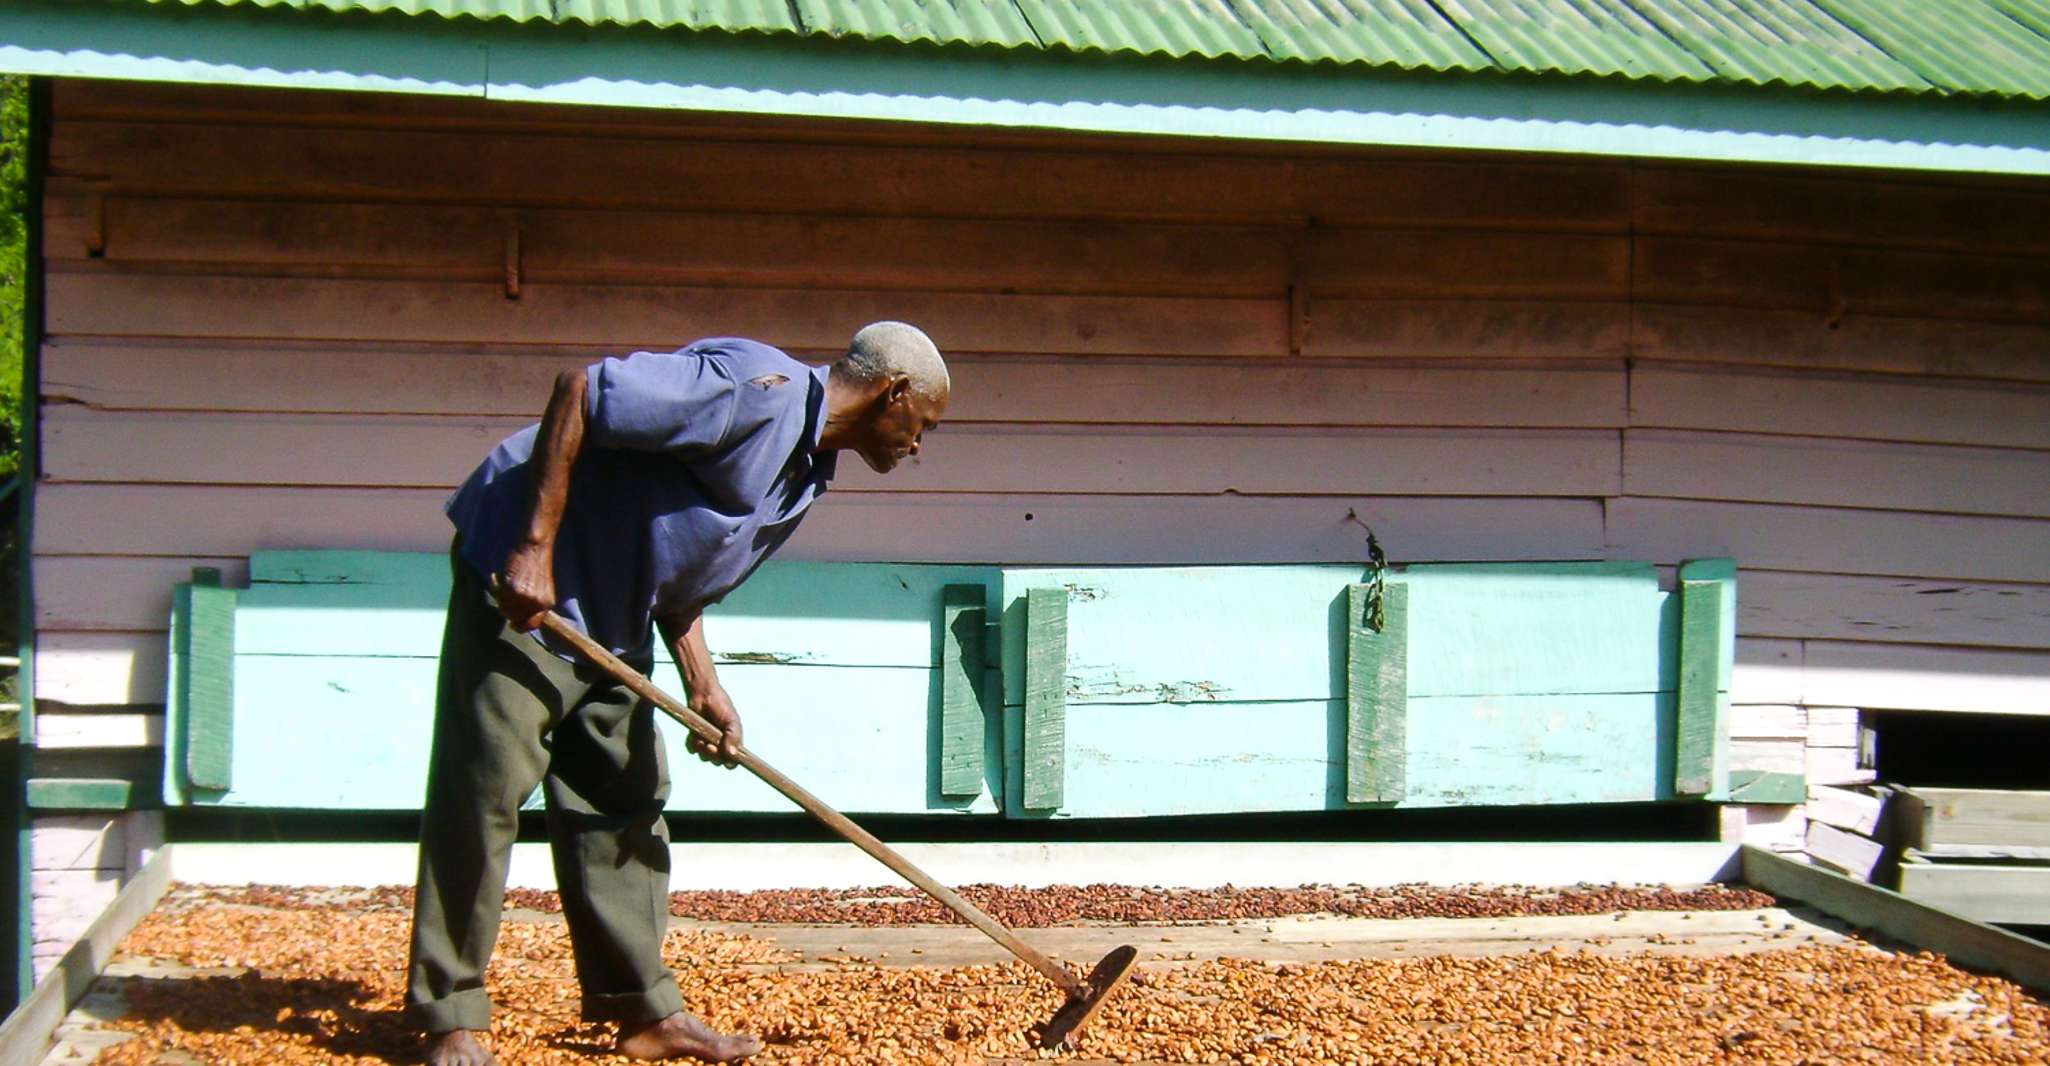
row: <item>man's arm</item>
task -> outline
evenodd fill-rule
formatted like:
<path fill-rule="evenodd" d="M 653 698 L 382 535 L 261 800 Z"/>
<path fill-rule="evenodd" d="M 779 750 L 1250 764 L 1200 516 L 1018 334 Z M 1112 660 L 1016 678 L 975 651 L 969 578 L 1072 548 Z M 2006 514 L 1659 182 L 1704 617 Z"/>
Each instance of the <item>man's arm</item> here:
<path fill-rule="evenodd" d="M 702 614 L 674 612 L 656 616 L 657 627 L 671 649 L 687 693 L 686 705 L 722 731 L 723 737 L 715 750 L 693 733 L 687 741 L 688 748 L 702 759 L 728 766 L 735 766 L 742 739 L 740 716 L 720 682 L 704 639 Z"/>
<path fill-rule="evenodd" d="M 536 440 L 531 458 L 534 493 L 526 535 L 509 555 L 497 580 L 495 591 L 502 612 L 515 627 L 525 632 L 539 626 L 542 615 L 556 605 L 553 564 L 556 539 L 566 504 L 572 470 L 581 451 L 585 430 L 586 371 L 580 369 L 564 371 L 558 376 Z"/>

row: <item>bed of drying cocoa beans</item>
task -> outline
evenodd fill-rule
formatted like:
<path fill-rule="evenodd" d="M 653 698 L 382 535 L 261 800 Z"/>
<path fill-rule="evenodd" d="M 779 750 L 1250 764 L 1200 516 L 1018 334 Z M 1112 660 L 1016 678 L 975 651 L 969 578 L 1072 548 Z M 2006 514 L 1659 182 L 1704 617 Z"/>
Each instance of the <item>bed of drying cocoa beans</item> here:
<path fill-rule="evenodd" d="M 1929 954 L 1892 954 L 1855 944 L 1715 957 L 1541 953 L 1485 958 L 1429 958 L 1276 965 L 1237 958 L 1140 973 L 1105 1007 L 1067 1058 L 1085 1061 L 1297 1063 L 1593 1063 L 2050 1062 L 2050 1009 L 2009 982 L 1965 973 Z M 104 1066 L 194 1061 L 225 1066 L 418 1062 L 419 1042 L 399 1015 L 409 916 L 389 898 L 379 909 L 278 892 L 279 907 L 258 904 L 261 893 L 181 891 L 130 934 L 122 953 L 198 967 L 197 974 L 128 981 L 126 1016 L 110 1024 L 138 1035 L 100 1054 Z M 1051 985 L 1024 967 L 893 968 L 853 964 L 805 973 L 761 969 L 788 957 L 764 939 L 677 928 L 664 945 L 690 1008 L 718 1027 L 751 1029 L 769 1041 L 760 1063 L 975 1063 L 1036 1056 L 1027 1034 L 1060 1005 Z M 490 1042 L 507 1065 L 609 1061 L 609 1027 L 579 1023 L 569 944 L 559 921 L 507 922 L 488 981 L 500 1008 Z M 776 897 L 759 911 L 720 911 L 720 918 L 786 916 L 796 897 Z M 1091 896 L 1086 888 L 1041 911 L 1053 914 Z"/>

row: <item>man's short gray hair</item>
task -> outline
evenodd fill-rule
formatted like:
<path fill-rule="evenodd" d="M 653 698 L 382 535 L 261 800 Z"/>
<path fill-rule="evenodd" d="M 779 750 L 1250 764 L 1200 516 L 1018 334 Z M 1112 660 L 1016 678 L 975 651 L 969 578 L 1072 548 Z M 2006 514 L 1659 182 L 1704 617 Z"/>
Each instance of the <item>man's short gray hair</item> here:
<path fill-rule="evenodd" d="M 893 321 L 881 321 L 865 326 L 854 337 L 845 356 L 834 364 L 832 370 L 858 382 L 876 382 L 900 376 L 908 377 L 912 393 L 931 399 L 946 397 L 950 391 L 950 376 L 944 361 L 935 345 L 923 331 L 909 324 Z"/>

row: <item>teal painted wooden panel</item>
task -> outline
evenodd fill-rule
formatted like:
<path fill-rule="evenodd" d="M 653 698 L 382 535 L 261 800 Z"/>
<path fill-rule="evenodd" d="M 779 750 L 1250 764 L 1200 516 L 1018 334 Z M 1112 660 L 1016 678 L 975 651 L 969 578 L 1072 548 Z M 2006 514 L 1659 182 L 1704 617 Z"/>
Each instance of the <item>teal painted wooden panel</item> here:
<path fill-rule="evenodd" d="M 1345 696 L 1346 646 L 1343 602 L 1346 586 L 1363 578 L 1362 568 L 1340 566 L 1255 566 L 1006 570 L 1003 574 L 1005 703 L 1022 701 L 1023 628 L 1015 613 L 1025 588 L 1060 587 L 1069 591 L 1069 704 L 1339 699 Z M 1409 687 L 1411 696 L 1554 692 L 1651 692 L 1673 688 L 1673 662 L 1661 652 L 1676 638 L 1677 613 L 1650 563 L 1559 563 L 1412 566 L 1392 577 L 1419 590 L 1410 604 Z M 1503 626 L 1510 615 L 1526 624 Z"/>
<path fill-rule="evenodd" d="M 424 792 L 432 729 L 435 659 L 387 657 L 244 656 L 236 662 L 235 781 L 228 792 L 192 795 L 195 804 L 261 808 L 416 809 Z M 942 796 L 935 770 L 940 739 L 936 671 L 919 668 L 843 668 L 737 664 L 721 669 L 722 679 L 742 713 L 749 747 L 827 801 L 847 811 L 873 813 L 963 812 L 995 813 L 998 782 L 988 782 L 973 795 Z M 790 802 L 746 773 L 710 766 L 686 752 L 682 728 L 660 719 L 673 780 L 669 809 L 681 811 L 794 811 Z M 992 720 L 985 730 L 984 764 L 993 766 L 998 733 Z M 674 693 L 681 684 L 658 675 L 657 682 Z"/>
<path fill-rule="evenodd" d="M 1003 579 L 1006 684 L 1015 676 L 1025 651 L 1021 600 L 1031 589 L 1058 589 L 1068 600 L 1065 797 L 1057 811 L 1010 811 L 1029 816 L 1096 817 L 1323 809 L 1347 806 L 1347 588 L 1362 576 L 1356 567 L 1288 567 L 1008 570 Z M 1672 797 L 1678 606 L 1647 563 L 1416 566 L 1390 575 L 1391 586 L 1406 592 L 1408 698 L 1404 718 L 1401 807 L 1648 801 Z M 1007 759 L 1024 757 L 1017 733 L 1023 707 L 1006 700 Z"/>
<path fill-rule="evenodd" d="M 853 666 L 937 666 L 940 662 L 938 611 L 943 588 L 951 584 L 995 585 L 995 569 L 957 566 L 911 566 L 770 561 L 724 602 L 707 610 L 707 637 L 717 662 L 781 662 Z M 257 553 L 251 558 L 251 587 L 243 592 L 236 633 L 237 646 L 253 653 L 291 655 L 437 655 L 450 581 L 447 556 L 433 553 Z M 658 662 L 670 660 L 667 649 L 657 648 Z"/>
<path fill-rule="evenodd" d="M 1264 703 L 1095 705 L 1067 709 L 1064 799 L 1058 811 L 1010 811 L 1022 817 L 1105 818 L 1325 810 L 1354 806 L 1346 800 L 1344 700 Z M 1670 694 L 1497 697 L 1431 697 L 1411 700 L 1405 766 L 1406 792 L 1395 808 L 1653 801 L 1670 798 Z"/>
<path fill-rule="evenodd" d="M 963 585 L 959 607 L 986 611 L 986 597 L 971 594 L 996 572 L 985 567 L 771 563 L 707 617 L 708 632 L 726 685 L 742 709 L 750 747 L 829 801 L 852 812 L 996 812 L 1001 791 L 1001 721 L 993 674 L 976 663 L 960 667 L 985 694 L 955 720 L 951 762 L 939 665 L 945 656 L 943 589 Z M 437 657 L 449 583 L 449 560 L 443 553 L 257 552 L 234 618 L 236 704 L 234 788 L 215 794 L 167 787 L 167 800 L 248 807 L 416 809 L 424 788 Z M 675 777 L 671 809 L 701 811 L 787 811 L 789 802 L 746 774 L 722 772 L 687 755 L 680 730 L 663 725 Z M 682 689 L 665 650 L 653 670 L 656 681 L 674 692 Z M 954 780 L 942 787 L 943 766 L 955 766 Z M 173 723 L 184 718 L 174 697 Z"/>

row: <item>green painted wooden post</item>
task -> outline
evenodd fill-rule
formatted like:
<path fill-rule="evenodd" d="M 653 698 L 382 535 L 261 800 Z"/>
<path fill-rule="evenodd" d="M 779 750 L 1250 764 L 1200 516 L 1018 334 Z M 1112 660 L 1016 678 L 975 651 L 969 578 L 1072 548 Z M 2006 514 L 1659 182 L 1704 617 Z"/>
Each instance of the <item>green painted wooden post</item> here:
<path fill-rule="evenodd" d="M 1680 637 L 1675 744 L 1674 794 L 1726 799 L 1729 685 L 1735 635 L 1735 563 L 1727 558 L 1684 562 L 1679 570 Z"/>
<path fill-rule="evenodd" d="M 1064 793 L 1067 636 L 1067 591 L 1063 588 L 1032 588 L 1026 592 L 1026 657 L 1021 806 L 1029 810 L 1050 810 L 1062 806 Z"/>
<path fill-rule="evenodd" d="M 1377 633 L 1369 624 L 1371 585 L 1353 584 L 1347 590 L 1347 695 L 1346 800 L 1352 803 L 1396 802 L 1405 796 L 1406 766 L 1408 586 L 1403 582 L 1385 584 L 1384 628 Z"/>
<path fill-rule="evenodd" d="M 169 767 L 190 788 L 225 792 L 232 782 L 232 728 L 236 590 L 220 586 L 220 571 L 210 568 L 195 568 L 191 584 L 178 586 L 174 598 L 177 667 L 174 678 L 182 713 L 179 728 L 182 765 Z"/>
<path fill-rule="evenodd" d="M 982 693 L 985 683 L 986 590 L 983 585 L 948 585 L 942 591 L 940 791 L 944 796 L 977 795 L 984 786 L 984 717 Z"/>

